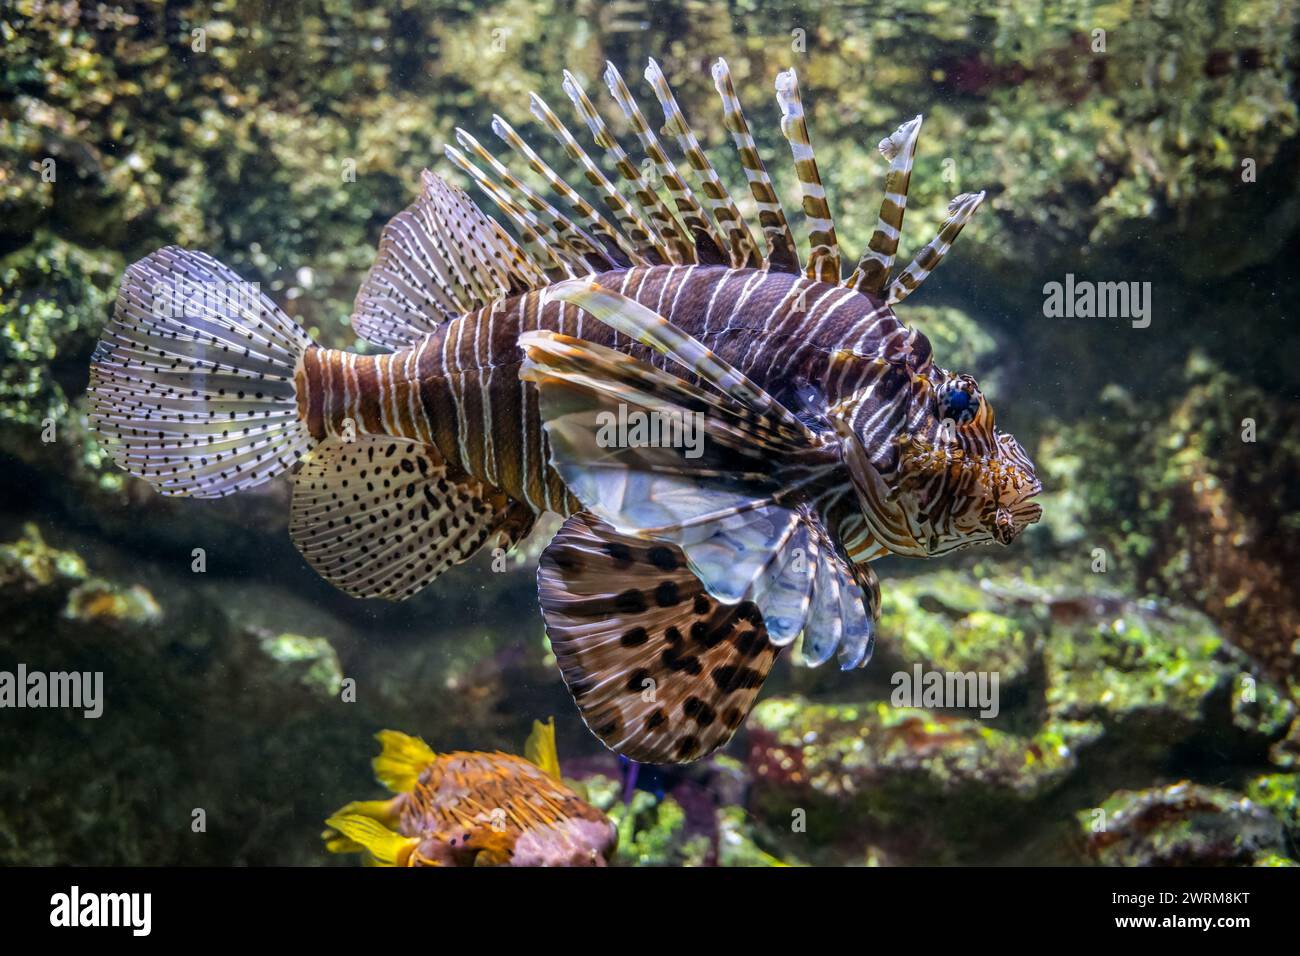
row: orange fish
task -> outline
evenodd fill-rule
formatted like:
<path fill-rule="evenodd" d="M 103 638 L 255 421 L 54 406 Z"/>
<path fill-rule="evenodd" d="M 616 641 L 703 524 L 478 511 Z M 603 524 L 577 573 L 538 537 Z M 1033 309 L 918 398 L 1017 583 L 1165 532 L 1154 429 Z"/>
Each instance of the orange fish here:
<path fill-rule="evenodd" d="M 522 757 L 499 752 L 458 752 L 436 755 L 423 740 L 389 729 L 375 735 L 384 749 L 373 762 L 377 780 L 396 794 L 391 799 L 349 803 L 328 819 L 323 838 L 331 853 L 366 852 L 374 866 L 605 866 L 617 846 L 617 832 L 610 820 L 562 782 L 556 751 L 553 720 L 544 725 L 536 721 Z"/>

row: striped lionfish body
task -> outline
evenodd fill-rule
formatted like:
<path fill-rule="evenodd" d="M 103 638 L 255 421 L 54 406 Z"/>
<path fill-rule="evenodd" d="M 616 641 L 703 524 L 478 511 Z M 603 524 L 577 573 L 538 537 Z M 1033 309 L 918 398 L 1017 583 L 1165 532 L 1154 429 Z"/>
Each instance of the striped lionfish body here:
<path fill-rule="evenodd" d="M 204 254 L 166 248 L 130 267 L 92 368 L 92 418 L 122 465 L 166 493 L 210 497 L 232 493 L 294 468 L 290 533 L 306 559 L 326 578 L 354 596 L 403 599 L 488 545 L 510 547 L 548 510 L 568 519 L 541 557 L 538 597 L 561 671 L 588 725 L 608 746 L 638 761 L 696 760 L 727 741 L 743 721 L 779 651 L 798 639 L 802 663 L 862 667 L 870 657 L 880 598 L 871 560 L 889 553 L 925 557 L 984 542 L 1008 543 L 1040 514 L 1034 468 L 1015 439 L 1000 432 L 975 380 L 936 365 L 926 336 L 902 324 L 893 311 L 941 261 L 984 194 L 958 196 L 941 231 L 900 271 L 894 266 L 921 117 L 880 142 L 889 167 L 877 228 L 847 280 L 793 70 L 777 77 L 777 97 L 801 186 L 810 247 L 805 265 L 721 60 L 712 73 L 758 216 L 751 230 L 692 132 L 656 63 L 645 72 L 664 114 L 663 133 L 685 158 L 693 189 L 612 65 L 606 86 L 648 163 L 628 154 L 574 75 L 562 84 L 579 119 L 621 182 L 616 184 L 540 97 L 532 95 L 531 114 L 582 171 L 589 199 L 561 176 L 500 116 L 492 129 L 554 196 L 542 195 L 463 130 L 446 155 L 498 209 L 514 236 L 456 187 L 426 170 L 419 199 L 389 222 L 351 318 L 356 332 L 385 354 L 361 354 L 320 348 L 268 299 L 239 297 L 239 277 Z"/>

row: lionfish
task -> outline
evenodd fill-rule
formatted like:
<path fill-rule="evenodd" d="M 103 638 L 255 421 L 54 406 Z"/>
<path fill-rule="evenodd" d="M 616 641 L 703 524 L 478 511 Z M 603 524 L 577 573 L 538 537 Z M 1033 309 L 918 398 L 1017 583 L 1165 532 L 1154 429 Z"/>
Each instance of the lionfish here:
<path fill-rule="evenodd" d="M 423 740 L 389 729 L 376 734 L 383 751 L 372 761 L 377 780 L 396 795 L 390 799 L 348 803 L 329 818 L 322 836 L 330 853 L 365 852 L 369 863 L 382 866 L 605 866 L 618 845 L 614 823 L 571 790 L 561 779 L 552 719 L 547 725 L 536 721 L 523 757 L 497 752 L 454 752 L 436 755 Z"/>
<path fill-rule="evenodd" d="M 518 239 L 445 179 L 425 170 L 420 198 L 388 223 L 350 319 L 355 332 L 383 355 L 320 348 L 277 306 L 206 254 L 167 247 L 130 266 L 92 364 L 90 417 L 120 465 L 170 496 L 224 497 L 293 469 L 290 534 L 309 564 L 349 595 L 402 600 L 487 546 L 513 547 L 546 511 L 567 519 L 540 558 L 538 587 L 544 622 L 565 681 L 588 727 L 612 750 L 643 763 L 685 762 L 710 754 L 741 726 L 778 654 L 798 638 L 801 663 L 863 667 L 871 656 L 881 599 L 872 561 L 888 553 L 925 558 L 983 542 L 1008 543 L 1040 516 L 1034 467 L 1015 438 L 996 429 L 993 411 L 973 378 L 938 367 L 925 334 L 905 326 L 893 312 L 937 266 L 986 194 L 960 194 L 941 228 L 905 268 L 894 270 L 921 117 L 909 120 L 879 144 L 889 166 L 878 221 L 865 252 L 847 279 L 793 69 L 775 79 L 782 133 L 792 149 L 810 239 L 805 263 L 741 109 L 727 65 L 720 59 L 711 72 L 758 214 L 761 246 L 684 117 L 660 67 L 651 60 L 646 75 L 697 188 L 691 187 L 612 64 L 603 78 L 648 161 L 629 155 L 575 76 L 566 71 L 562 89 L 622 182 L 621 190 L 544 101 L 532 93 L 531 114 L 578 166 L 604 213 L 569 184 L 499 115 L 492 130 L 556 196 L 540 194 L 463 129 L 445 154 L 501 212 Z M 605 440 L 611 420 L 700 424 L 702 439 L 690 453 L 632 429 L 619 441 Z"/>

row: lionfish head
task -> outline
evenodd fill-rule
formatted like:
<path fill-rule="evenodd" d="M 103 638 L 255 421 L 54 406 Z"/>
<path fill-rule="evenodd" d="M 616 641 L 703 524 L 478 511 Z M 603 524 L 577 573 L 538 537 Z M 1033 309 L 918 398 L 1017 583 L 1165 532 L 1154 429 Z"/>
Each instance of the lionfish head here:
<path fill-rule="evenodd" d="M 853 435 L 856 454 L 850 453 L 847 458 L 865 517 L 876 541 L 894 553 L 931 557 L 976 544 L 998 543 L 1006 546 L 1041 516 L 1041 506 L 1032 500 L 1043 489 L 1030 459 L 1016 438 L 996 429 L 994 411 L 973 378 L 931 366 L 911 379 L 911 409 L 891 438 L 896 452 L 891 469 L 879 469 L 870 465 L 863 436 Z"/>

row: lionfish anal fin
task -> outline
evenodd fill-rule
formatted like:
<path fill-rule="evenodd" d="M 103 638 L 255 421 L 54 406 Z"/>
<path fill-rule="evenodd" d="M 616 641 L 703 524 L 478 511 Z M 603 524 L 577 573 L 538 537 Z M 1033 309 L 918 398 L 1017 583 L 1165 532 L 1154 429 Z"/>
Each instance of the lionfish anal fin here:
<path fill-rule="evenodd" d="M 435 445 L 389 436 L 361 434 L 349 437 L 331 436 L 315 448 L 294 477 L 289 526 L 291 538 L 311 566 L 325 579 L 352 596 L 402 600 L 417 592 L 448 568 L 469 559 L 492 540 L 505 547 L 512 546 L 530 530 L 536 514 L 529 508 L 446 462 Z"/>

